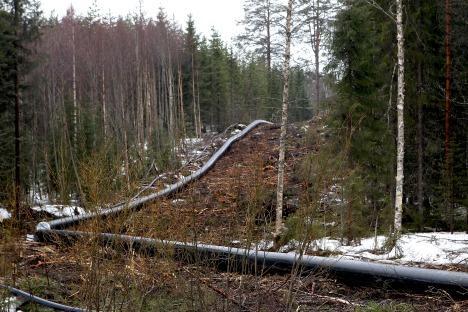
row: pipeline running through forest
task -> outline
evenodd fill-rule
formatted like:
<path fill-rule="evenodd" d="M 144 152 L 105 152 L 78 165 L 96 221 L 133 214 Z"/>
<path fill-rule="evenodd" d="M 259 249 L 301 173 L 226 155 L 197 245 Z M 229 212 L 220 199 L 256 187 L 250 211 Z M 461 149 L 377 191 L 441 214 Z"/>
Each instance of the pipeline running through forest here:
<path fill-rule="evenodd" d="M 468 273 L 410 267 L 401 265 L 382 264 L 356 260 L 349 260 L 338 258 L 309 256 L 295 253 L 286 253 L 271 252 L 198 243 L 188 243 L 109 233 L 92 233 L 64 230 L 68 227 L 93 218 L 107 216 L 125 211 L 138 209 L 157 199 L 174 193 L 206 174 L 223 155 L 228 151 L 232 144 L 241 139 L 256 127 L 263 124 L 272 124 L 263 120 L 255 120 L 239 133 L 229 138 L 199 170 L 158 192 L 137 198 L 126 203 L 98 211 L 77 216 L 62 218 L 46 222 L 41 222 L 37 225 L 35 235 L 36 239 L 43 242 L 54 243 L 66 241 L 72 243 L 79 239 L 96 237 L 102 243 L 116 247 L 120 246 L 153 255 L 163 246 L 173 248 L 175 259 L 211 265 L 215 263 L 217 267 L 232 269 L 242 266 L 245 270 L 245 265 L 253 270 L 248 272 L 290 272 L 294 270 L 307 274 L 318 271 L 330 273 L 346 280 L 351 280 L 356 284 L 370 281 L 385 285 L 400 286 L 425 289 L 432 287 L 436 289 L 440 288 L 459 296 L 466 296 L 468 287 Z M 82 310 L 68 310 L 63 311 L 84 311 Z"/>

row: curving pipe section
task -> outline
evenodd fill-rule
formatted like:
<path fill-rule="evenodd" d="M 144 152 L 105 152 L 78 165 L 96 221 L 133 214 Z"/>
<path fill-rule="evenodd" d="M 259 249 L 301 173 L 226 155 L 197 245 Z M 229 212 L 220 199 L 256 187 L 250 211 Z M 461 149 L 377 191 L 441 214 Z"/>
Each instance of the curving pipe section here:
<path fill-rule="evenodd" d="M 250 124 L 239 133 L 229 138 L 212 156 L 200 169 L 188 176 L 160 191 L 146 196 L 139 197 L 127 203 L 119 204 L 113 207 L 105 209 L 101 209 L 96 212 L 87 213 L 82 215 L 62 218 L 46 222 L 40 222 L 36 227 L 36 237 L 43 237 L 42 233 L 52 232 L 58 234 L 62 232 L 56 229 L 62 229 L 80 222 L 96 217 L 106 216 L 118 213 L 128 209 L 136 209 L 158 198 L 169 195 L 176 192 L 193 181 L 198 179 L 208 172 L 214 165 L 228 150 L 232 144 L 246 136 L 251 131 L 256 127 L 263 124 L 273 124 L 264 120 L 256 120 Z M 70 307 L 49 301 L 12 287 L 0 284 L 0 287 L 5 288 L 15 295 L 20 296 L 45 306 L 59 310 L 66 311 L 86 311 L 81 309 Z"/>
<path fill-rule="evenodd" d="M 256 127 L 262 124 L 271 124 L 273 123 L 263 120 L 256 120 L 251 123 L 239 133 L 229 138 L 212 156 L 202 167 L 190 175 L 160 191 L 152 194 L 134 199 L 127 203 L 120 204 L 111 208 L 101 209 L 97 211 L 76 216 L 67 217 L 54 220 L 47 222 L 41 222 L 37 225 L 36 230 L 62 229 L 72 225 L 95 217 L 106 216 L 118 213 L 128 209 L 136 209 L 158 198 L 169 195 L 176 192 L 188 184 L 198 179 L 208 172 L 214 165 L 228 150 L 232 144 L 246 136 L 251 131 Z"/>
<path fill-rule="evenodd" d="M 65 305 L 50 301 L 21 290 L 8 286 L 0 285 L 0 287 L 4 288 L 14 295 L 14 296 L 21 297 L 27 300 L 27 301 L 34 302 L 40 305 L 53 309 L 61 311 L 72 312 L 84 312 L 88 311 L 80 308 Z"/>
<path fill-rule="evenodd" d="M 288 254 L 212 245 L 159 240 L 148 238 L 106 233 L 91 233 L 62 230 L 69 226 L 95 217 L 111 215 L 127 209 L 135 209 L 158 198 L 172 194 L 188 184 L 204 175 L 229 148 L 232 144 L 242 138 L 255 127 L 261 124 L 271 124 L 263 120 L 258 120 L 253 122 L 241 132 L 228 139 L 223 145 L 208 161 L 203 167 L 189 176 L 159 192 L 138 198 L 127 203 L 118 205 L 114 207 L 83 215 L 58 219 L 48 222 L 42 222 L 37 226 L 36 237 L 39 241 L 52 242 L 64 241 L 72 243 L 78 239 L 97 237 L 102 243 L 118 247 L 131 248 L 149 254 L 155 254 L 163 251 L 168 247 L 173 250 L 176 260 L 209 262 L 207 263 L 229 268 L 248 265 L 251 269 L 266 271 L 290 271 L 297 268 L 304 273 L 320 270 L 332 273 L 342 278 L 358 283 L 370 281 L 417 288 L 434 287 L 452 291 L 456 294 L 466 296 L 468 287 L 468 273 L 409 267 L 400 265 L 383 264 L 354 260 L 300 255 L 293 253 Z"/>

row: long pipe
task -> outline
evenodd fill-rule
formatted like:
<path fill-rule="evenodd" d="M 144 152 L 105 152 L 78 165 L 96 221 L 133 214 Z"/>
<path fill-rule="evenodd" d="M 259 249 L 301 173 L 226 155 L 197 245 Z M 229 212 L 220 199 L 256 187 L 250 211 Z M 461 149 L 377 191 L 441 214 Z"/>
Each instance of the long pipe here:
<path fill-rule="evenodd" d="M 0 286 L 1 287 L 7 289 L 9 292 L 18 297 L 21 297 L 29 301 L 31 301 L 43 306 L 45 306 L 52 309 L 69 312 L 84 312 L 88 311 L 80 308 L 65 305 L 50 301 L 21 290 L 9 286 L 1 285 Z"/>
<path fill-rule="evenodd" d="M 201 177 L 208 172 L 221 157 L 225 154 L 232 144 L 241 139 L 256 127 L 262 124 L 273 124 L 264 120 L 255 120 L 239 133 L 229 138 L 201 168 L 190 175 L 156 193 L 134 199 L 127 203 L 119 204 L 113 207 L 105 209 L 101 209 L 96 212 L 87 213 L 77 216 L 68 217 L 57 219 L 47 222 L 40 222 L 36 227 L 36 237 L 43 237 L 42 233 L 54 233 L 59 235 L 63 231 L 56 230 L 65 228 L 77 223 L 96 217 L 107 216 L 121 212 L 128 209 L 136 209 L 158 198 L 166 196 L 176 192 L 193 181 Z M 45 306 L 65 311 L 85 311 L 80 309 L 66 306 L 39 298 L 28 293 L 5 285 L 0 286 L 6 288 L 13 293 L 27 298 Z M 71 231 L 66 231 L 69 233 L 75 233 Z"/>
<path fill-rule="evenodd" d="M 241 139 L 256 127 L 262 124 L 271 124 L 270 122 L 263 120 L 256 120 L 250 124 L 239 133 L 229 138 L 202 167 L 190 175 L 181 179 L 179 182 L 175 183 L 160 191 L 152 194 L 134 199 L 127 203 L 120 204 L 114 207 L 105 209 L 101 209 L 96 212 L 87 213 L 81 215 L 62 218 L 46 222 L 41 222 L 36 226 L 36 230 L 62 229 L 72 225 L 95 217 L 112 215 L 128 209 L 136 209 L 154 200 L 174 193 L 190 183 L 198 179 L 208 172 L 221 157 L 225 154 L 232 144 Z"/>
<path fill-rule="evenodd" d="M 438 287 L 459 292 L 468 289 L 468 273 L 416 268 L 398 265 L 381 264 L 361 261 L 322 257 L 316 257 L 304 255 L 269 252 L 221 246 L 165 241 L 148 238 L 105 233 L 94 234 L 82 232 L 60 230 L 74 224 L 94 217 L 105 216 L 120 212 L 126 209 L 135 209 L 147 203 L 163 196 L 170 195 L 205 174 L 228 149 L 233 143 L 244 137 L 247 133 L 260 124 L 270 124 L 268 121 L 258 120 L 253 122 L 242 131 L 229 139 L 223 145 L 208 161 L 204 166 L 191 175 L 157 193 L 135 199 L 126 204 L 122 204 L 115 207 L 79 216 L 64 218 L 38 224 L 36 234 L 37 239 L 50 242 L 57 239 L 74 241 L 79 238 L 92 236 L 97 237 L 104 243 L 113 243 L 122 242 L 133 248 L 140 249 L 152 253 L 156 253 L 157 247 L 163 244 L 172 246 L 177 254 L 181 254 L 185 257 L 190 253 L 224 263 L 234 259 L 236 263 L 248 262 L 256 268 L 263 269 L 290 270 L 297 266 L 306 271 L 316 270 L 322 268 L 327 270 L 347 279 L 353 278 L 355 282 L 366 280 L 386 282 L 395 282 L 409 286 L 412 285 L 425 287 L 430 286 Z"/>
<path fill-rule="evenodd" d="M 450 291 L 456 295 L 465 294 L 468 288 L 468 273 L 421 268 L 344 259 L 303 255 L 295 253 L 282 253 L 196 243 L 190 243 L 108 233 L 95 233 L 61 230 L 43 230 L 36 233 L 38 240 L 55 243 L 59 241 L 71 243 L 79 239 L 90 238 L 97 238 L 101 243 L 118 248 L 132 249 L 149 255 L 153 255 L 167 251 L 175 256 L 177 260 L 212 264 L 233 269 L 250 267 L 255 272 L 267 272 L 285 271 L 290 272 L 297 267 L 303 274 L 321 270 L 332 273 L 338 277 L 348 280 L 353 280 L 358 283 L 367 282 L 383 282 L 394 285 L 425 289 L 432 286 Z"/>

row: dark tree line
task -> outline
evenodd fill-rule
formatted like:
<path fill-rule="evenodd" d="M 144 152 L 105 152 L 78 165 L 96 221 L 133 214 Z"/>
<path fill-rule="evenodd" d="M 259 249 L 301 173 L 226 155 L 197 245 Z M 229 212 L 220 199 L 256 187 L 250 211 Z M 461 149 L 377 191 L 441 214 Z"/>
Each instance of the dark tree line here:
<path fill-rule="evenodd" d="M 21 193 L 42 191 L 61 203 L 78 198 L 83 204 L 96 202 L 89 180 L 92 172 L 106 178 L 105 190 L 131 192 L 135 182 L 146 174 L 152 163 L 158 171 L 177 165 L 176 148 L 185 136 L 198 136 L 207 131 L 219 131 L 232 123 L 247 122 L 257 118 L 279 119 L 281 103 L 281 67 L 269 64 L 260 56 L 241 57 L 226 45 L 214 29 L 208 39 L 197 33 L 194 21 L 189 17 L 185 29 L 169 20 L 161 9 L 156 18 L 148 18 L 141 13 L 117 18 L 101 15 L 97 9 L 91 9 L 86 16 L 77 16 L 71 7 L 64 18 L 40 16 L 35 5 L 20 0 L 22 6 L 35 13 L 22 16 L 24 33 L 34 26 L 39 38 L 23 42 L 30 53 L 25 54 L 24 64 L 35 64 L 31 68 L 22 72 L 21 107 L 20 115 L 22 174 Z M 0 139 L 5 150 L 0 156 L 2 178 L 0 184 L 3 201 L 11 194 L 14 175 L 14 157 L 11 153 L 14 142 L 13 134 L 14 100 L 13 75 L 5 69 L 14 70 L 14 59 L 9 57 L 18 51 L 13 39 L 15 35 L 14 6 L 3 0 L 0 12 L 1 41 L 0 56 L 2 60 L 0 94 L 2 126 Z M 291 120 L 302 120 L 311 116 L 309 100 L 309 73 L 298 67 L 291 72 Z"/>
<path fill-rule="evenodd" d="M 464 229 L 466 212 L 468 205 L 468 168 L 467 164 L 468 148 L 468 107 L 466 99 L 467 74 L 468 70 L 467 37 L 464 31 L 468 14 L 467 1 L 452 0 L 450 44 L 451 63 L 447 63 L 446 22 L 446 1 L 403 1 L 404 10 L 405 64 L 405 142 L 404 219 L 408 227 L 415 229 L 426 227 L 448 229 Z M 348 142 L 347 161 L 354 175 L 362 179 L 357 192 L 363 200 L 350 216 L 366 227 L 373 227 L 378 219 L 389 221 L 393 206 L 396 160 L 396 49 L 394 21 L 387 15 L 392 12 L 394 1 L 381 0 L 377 1 L 342 1 L 334 26 L 332 50 L 333 60 L 329 68 L 337 76 L 339 100 L 331 109 L 333 113 L 332 119 L 339 143 Z M 449 98 L 451 109 L 447 110 L 447 89 L 446 84 L 447 70 L 451 71 L 451 88 Z M 390 226 L 383 221 L 382 227 Z"/>

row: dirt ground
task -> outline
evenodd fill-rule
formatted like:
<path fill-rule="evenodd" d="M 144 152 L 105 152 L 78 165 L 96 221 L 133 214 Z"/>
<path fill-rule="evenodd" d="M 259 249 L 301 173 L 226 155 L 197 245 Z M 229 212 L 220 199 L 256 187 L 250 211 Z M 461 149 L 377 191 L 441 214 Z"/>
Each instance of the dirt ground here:
<path fill-rule="evenodd" d="M 265 125 L 255 129 L 244 138 L 234 144 L 223 158 L 204 176 L 176 194 L 156 201 L 135 213 L 114 218 L 108 222 L 102 222 L 99 226 L 101 230 L 109 232 L 183 241 L 196 241 L 208 243 L 229 245 L 238 242 L 251 242 L 272 237 L 274 214 L 276 203 L 277 166 L 279 134 L 280 129 L 276 126 Z M 301 190 L 295 174 L 303 158 L 311 150 L 304 144 L 306 132 L 296 124 L 289 128 L 285 176 L 285 201 L 284 210 L 286 216 L 297 208 L 297 199 Z M 88 232 L 90 225 L 84 224 L 77 228 Z"/>
<path fill-rule="evenodd" d="M 421 294 L 387 288 L 358 286 L 346 284 L 320 273 L 303 276 L 267 274 L 263 275 L 228 273 L 209 268 L 182 264 L 163 257 L 146 257 L 131 253 L 120 253 L 105 247 L 99 247 L 91 241 L 84 241 L 70 247 L 51 245 L 34 242 L 22 242 L 20 255 L 16 261 L 15 279 L 21 288 L 49 299 L 68 304 L 103 311 L 266 311 L 270 312 L 289 311 L 466 311 L 468 307 L 468 300 L 452 299 L 448 293 L 435 290 Z M 26 305 L 22 311 L 38 311 L 34 305 Z"/>
<path fill-rule="evenodd" d="M 383 287 L 356 286 L 336 280 L 324 272 L 298 277 L 293 274 L 241 274 L 176 262 L 168 255 L 148 257 L 132 252 L 124 252 L 101 246 L 92 240 L 85 240 L 71 246 L 45 244 L 27 241 L 22 237 L 0 246 L 2 280 L 14 281 L 25 290 L 50 299 L 69 304 L 101 311 L 356 311 L 468 311 L 468 302 L 455 298 L 442 291 L 434 290 L 420 294 Z M 263 239 L 271 239 L 274 213 L 279 130 L 277 126 L 261 126 L 235 144 L 208 174 L 173 196 L 159 200 L 135 213 L 118 216 L 105 220 L 95 220 L 75 227 L 81 230 L 99 232 L 104 231 L 183 241 L 198 241 L 223 245 L 243 245 Z M 289 129 L 285 187 L 285 214 L 294 212 L 304 188 L 297 177 L 304 156 L 318 148 L 307 137 L 302 125 L 294 125 Z M 23 311 L 36 311 L 34 306 L 24 306 Z"/>

